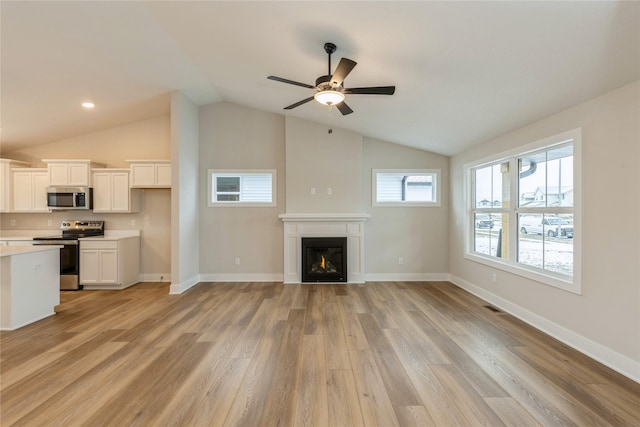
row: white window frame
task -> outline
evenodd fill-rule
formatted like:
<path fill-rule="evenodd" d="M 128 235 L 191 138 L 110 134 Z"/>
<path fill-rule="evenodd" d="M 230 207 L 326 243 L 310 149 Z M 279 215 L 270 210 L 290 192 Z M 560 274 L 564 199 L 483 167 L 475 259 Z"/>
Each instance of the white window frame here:
<path fill-rule="evenodd" d="M 381 207 L 396 207 L 400 206 L 407 207 L 441 207 L 441 190 L 441 169 L 372 169 L 372 206 Z M 378 173 L 403 174 L 408 176 L 415 175 L 432 175 L 432 201 L 377 201 L 377 177 Z"/>
<path fill-rule="evenodd" d="M 465 181 L 464 192 L 465 214 L 465 233 L 464 258 L 501 270 L 509 272 L 541 283 L 581 295 L 582 291 L 581 271 L 582 251 L 582 178 L 581 174 L 582 156 L 581 129 L 577 128 L 489 157 L 473 162 L 464 165 Z M 572 142 L 573 148 L 573 172 L 574 202 L 572 211 L 574 220 L 573 255 L 573 273 L 571 277 L 544 270 L 517 262 L 518 239 L 519 233 L 517 221 L 518 213 L 531 210 L 521 209 L 518 205 L 518 170 L 517 159 L 524 155 L 536 152 L 550 150 Z M 477 168 L 508 162 L 511 175 L 510 184 L 511 205 L 507 208 L 485 209 L 475 207 L 475 191 L 473 171 Z M 474 213 L 508 213 L 509 237 L 509 252 L 507 258 L 499 258 L 474 252 Z"/>
<path fill-rule="evenodd" d="M 207 169 L 208 176 L 207 203 L 208 207 L 273 207 L 277 206 L 277 171 L 274 169 Z M 250 175 L 264 175 L 269 173 L 272 179 L 271 196 L 271 202 L 258 202 L 232 201 L 219 201 L 215 200 L 215 176 L 236 176 L 240 177 Z"/>

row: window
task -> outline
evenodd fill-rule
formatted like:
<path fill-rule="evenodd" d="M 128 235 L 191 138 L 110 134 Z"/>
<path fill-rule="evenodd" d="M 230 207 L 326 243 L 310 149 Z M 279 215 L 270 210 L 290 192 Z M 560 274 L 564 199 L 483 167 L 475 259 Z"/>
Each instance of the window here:
<path fill-rule="evenodd" d="M 502 269 L 580 294 L 579 265 L 579 236 L 578 200 L 579 177 L 580 131 L 574 130 L 530 145 L 516 152 L 503 154 L 496 159 L 465 166 L 469 186 L 468 197 L 469 214 L 466 257 Z"/>
<path fill-rule="evenodd" d="M 209 193 L 208 206 L 276 206 L 276 201 L 275 191 L 276 185 L 276 170 L 209 170 Z"/>
<path fill-rule="evenodd" d="M 372 172 L 372 194 L 373 206 L 440 206 L 439 193 L 439 170 L 374 170 Z"/>

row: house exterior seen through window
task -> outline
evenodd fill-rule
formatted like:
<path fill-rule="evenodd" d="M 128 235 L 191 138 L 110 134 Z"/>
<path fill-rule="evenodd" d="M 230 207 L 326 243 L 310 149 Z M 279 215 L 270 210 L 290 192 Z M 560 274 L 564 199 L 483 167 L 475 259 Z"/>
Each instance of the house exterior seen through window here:
<path fill-rule="evenodd" d="M 208 206 L 275 206 L 275 202 L 276 174 L 275 170 L 209 170 L 209 195 Z"/>
<path fill-rule="evenodd" d="M 465 166 L 469 188 L 468 194 L 469 218 L 468 225 L 466 257 L 575 292 L 580 293 L 579 274 L 579 228 L 577 187 L 579 189 L 579 162 L 580 132 L 576 130 L 532 144 L 521 151 L 500 156 L 495 160 Z"/>
<path fill-rule="evenodd" d="M 372 179 L 373 187 L 372 198 L 374 206 L 439 206 L 440 202 L 439 197 L 439 170 L 378 170 L 374 169 Z"/>

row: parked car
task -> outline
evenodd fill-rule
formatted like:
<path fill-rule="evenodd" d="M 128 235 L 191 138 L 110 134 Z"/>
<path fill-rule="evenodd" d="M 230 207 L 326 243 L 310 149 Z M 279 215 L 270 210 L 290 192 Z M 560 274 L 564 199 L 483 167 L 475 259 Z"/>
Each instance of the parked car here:
<path fill-rule="evenodd" d="M 490 216 L 491 215 L 485 214 L 476 214 L 475 217 L 475 227 L 478 228 L 489 228 L 489 229 L 494 227 L 493 221 Z"/>
<path fill-rule="evenodd" d="M 561 218 L 556 216 L 541 216 L 520 217 L 520 232 L 523 234 L 532 234 L 545 235 L 551 237 L 560 237 L 573 238 L 573 225 Z"/>

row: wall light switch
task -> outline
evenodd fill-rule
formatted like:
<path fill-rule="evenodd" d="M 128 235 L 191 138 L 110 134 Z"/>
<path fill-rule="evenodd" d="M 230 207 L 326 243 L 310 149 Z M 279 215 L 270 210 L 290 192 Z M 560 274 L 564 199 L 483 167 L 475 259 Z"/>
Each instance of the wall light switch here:
<path fill-rule="evenodd" d="M 52 221 L 50 218 L 47 222 L 48 227 L 49 226 L 52 226 Z"/>
<path fill-rule="evenodd" d="M 131 226 L 135 226 L 136 225 L 136 221 L 137 220 L 133 219 L 131 221 Z"/>
<path fill-rule="evenodd" d="M 329 187 L 327 189 L 327 195 L 332 195 L 332 189 L 333 188 Z"/>
<path fill-rule="evenodd" d="M 11 219 L 10 224 L 12 227 L 15 226 L 16 226 L 16 220 L 12 220 Z"/>
<path fill-rule="evenodd" d="M 235 259 L 235 265 L 240 265 L 240 259 L 241 258 L 237 257 Z"/>
<path fill-rule="evenodd" d="M 313 187 L 311 189 L 311 195 L 316 195 L 316 189 L 317 188 Z"/>

